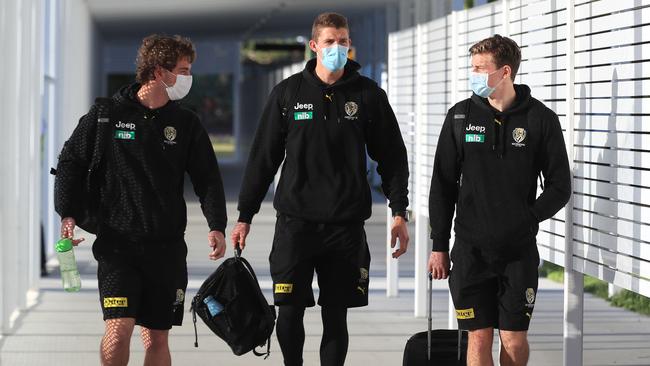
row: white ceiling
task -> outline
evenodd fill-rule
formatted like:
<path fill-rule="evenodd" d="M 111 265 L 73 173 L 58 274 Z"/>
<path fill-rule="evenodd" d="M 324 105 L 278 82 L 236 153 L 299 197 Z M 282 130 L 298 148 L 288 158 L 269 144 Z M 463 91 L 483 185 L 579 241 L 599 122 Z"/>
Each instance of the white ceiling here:
<path fill-rule="evenodd" d="M 325 11 L 339 11 L 348 16 L 362 15 L 370 10 L 383 7 L 387 4 L 397 4 L 399 0 L 251 0 L 87 0 L 92 15 L 101 31 L 110 37 L 138 33 L 146 33 L 152 30 L 170 33 L 178 32 L 187 33 L 212 33 L 216 32 L 232 35 L 242 34 L 253 29 L 266 33 L 281 32 L 288 29 L 306 28 L 307 33 L 315 15 Z"/>

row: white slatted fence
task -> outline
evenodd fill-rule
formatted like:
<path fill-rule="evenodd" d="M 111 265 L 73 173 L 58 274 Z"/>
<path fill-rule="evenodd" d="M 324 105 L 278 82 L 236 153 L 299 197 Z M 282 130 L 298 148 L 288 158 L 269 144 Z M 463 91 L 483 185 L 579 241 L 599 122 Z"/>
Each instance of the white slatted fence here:
<path fill-rule="evenodd" d="M 470 68 L 469 47 L 478 41 L 497 33 L 513 38 L 522 48 L 522 61 L 516 82 L 530 85 L 533 95 L 557 113 L 564 131 L 574 176 L 572 200 L 567 207 L 539 226 L 538 247 L 542 258 L 565 267 L 565 364 L 582 364 L 582 272 L 650 298 L 650 22 L 650 0 L 581 0 L 569 1 L 547 0 L 503 0 L 471 9 L 453 13 L 446 17 L 391 34 L 389 38 L 389 98 L 397 115 L 410 158 L 411 179 L 409 183 L 411 206 L 416 223 L 415 243 L 416 259 L 416 277 L 415 316 L 424 316 L 426 283 L 417 279 L 424 276 L 430 244 L 428 237 L 428 190 L 438 135 L 447 110 L 456 102 L 469 96 L 468 75 Z"/>

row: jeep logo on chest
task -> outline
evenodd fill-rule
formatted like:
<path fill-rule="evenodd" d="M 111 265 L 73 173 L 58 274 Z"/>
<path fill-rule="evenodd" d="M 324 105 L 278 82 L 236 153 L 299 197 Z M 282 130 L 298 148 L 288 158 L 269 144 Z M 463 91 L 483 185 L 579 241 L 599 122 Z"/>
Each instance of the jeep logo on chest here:
<path fill-rule="evenodd" d="M 313 110 L 313 104 L 304 104 L 297 102 L 295 106 L 294 105 L 294 110 Z"/>

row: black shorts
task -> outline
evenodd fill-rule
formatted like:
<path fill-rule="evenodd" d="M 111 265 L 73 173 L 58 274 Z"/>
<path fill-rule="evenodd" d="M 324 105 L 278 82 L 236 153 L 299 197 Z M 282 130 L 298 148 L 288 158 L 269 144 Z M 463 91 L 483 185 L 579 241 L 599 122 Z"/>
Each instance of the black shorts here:
<path fill-rule="evenodd" d="M 538 286 L 538 277 L 539 255 L 535 242 L 526 243 L 521 253 L 506 261 L 487 261 L 480 249 L 471 246 L 457 240 L 451 252 L 451 258 L 453 265 L 449 280 L 449 285 L 460 329 L 473 330 L 485 328 L 498 328 L 502 330 L 517 331 L 527 331 L 532 317 Z"/>
<path fill-rule="evenodd" d="M 368 304 L 368 291 L 370 256 L 363 222 L 348 224 L 319 224 L 279 214 L 276 224 L 272 250 L 269 257 L 271 273 L 274 285 L 274 305 L 294 305 L 310 307 L 315 305 L 312 284 L 314 269 L 317 273 L 320 292 L 318 304 L 324 306 L 360 307 Z"/>
<path fill-rule="evenodd" d="M 98 237 L 93 245 L 93 253 L 98 262 L 98 269 L 97 273 L 100 299 L 104 320 L 119 318 L 135 318 L 137 324 L 150 329 L 165 330 L 173 326 L 182 325 L 185 293 L 187 285 L 187 270 L 186 263 L 187 247 L 184 240 L 162 243 L 152 243 L 145 245 L 113 238 Z"/>

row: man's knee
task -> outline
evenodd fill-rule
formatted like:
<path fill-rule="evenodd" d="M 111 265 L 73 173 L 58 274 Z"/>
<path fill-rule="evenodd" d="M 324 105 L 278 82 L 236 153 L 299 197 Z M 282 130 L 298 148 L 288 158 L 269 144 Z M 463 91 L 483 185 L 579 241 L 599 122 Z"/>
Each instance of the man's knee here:
<path fill-rule="evenodd" d="M 508 353 L 513 355 L 517 355 L 528 352 L 527 331 L 509 331 L 501 330 L 500 333 L 501 343 L 503 347 Z"/>
<path fill-rule="evenodd" d="M 135 319 L 131 318 L 119 318 L 117 319 L 107 319 L 105 322 L 105 334 L 102 340 L 102 353 L 109 357 L 117 352 L 121 350 L 128 350 L 130 343 L 131 337 L 135 322 Z"/>
<path fill-rule="evenodd" d="M 164 350 L 168 349 L 168 338 L 169 330 L 155 330 L 143 327 L 142 328 L 141 333 L 141 337 L 145 351 L 153 351 Z"/>
<path fill-rule="evenodd" d="M 493 337 L 494 329 L 492 328 L 485 328 L 469 331 L 468 341 L 471 346 L 478 349 L 486 349 L 486 348 L 491 350 L 493 341 Z"/>

